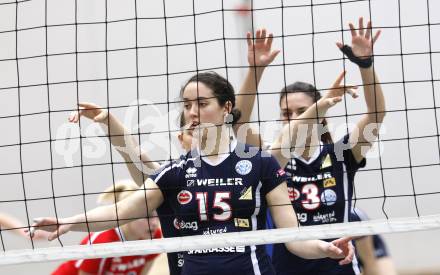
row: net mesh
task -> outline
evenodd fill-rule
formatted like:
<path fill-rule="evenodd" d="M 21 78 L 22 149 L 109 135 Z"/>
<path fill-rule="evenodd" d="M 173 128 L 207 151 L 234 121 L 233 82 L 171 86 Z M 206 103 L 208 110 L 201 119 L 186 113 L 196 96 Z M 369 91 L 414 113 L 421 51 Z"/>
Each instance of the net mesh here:
<path fill-rule="evenodd" d="M 270 243 L 311 238 L 320 238 L 429 229 L 438 227 L 439 189 L 435 179 L 440 166 L 438 103 L 440 48 L 440 17 L 431 11 L 439 9 L 437 1 L 424 1 L 416 4 L 410 1 L 270 1 L 182 1 L 178 4 L 164 1 L 72 1 L 33 0 L 29 1 L 3 1 L 0 5 L 0 72 L 0 124 L 4 134 L 0 138 L 0 153 L 2 160 L 0 179 L 3 189 L 0 195 L 0 211 L 18 217 L 28 229 L 33 217 L 44 216 L 64 217 L 86 211 L 96 206 L 96 199 L 109 184 L 130 176 L 125 168 L 126 162 L 110 144 L 109 133 L 93 122 L 80 120 L 79 127 L 66 121 L 71 111 L 77 111 L 77 103 L 86 101 L 98 104 L 123 121 L 142 148 L 156 162 L 175 160 L 181 152 L 176 137 L 181 101 L 178 94 L 180 87 L 192 74 L 212 69 L 225 77 L 237 88 L 247 70 L 245 30 L 252 31 L 264 26 L 274 33 L 274 47 L 282 48 L 282 53 L 267 69 L 258 89 L 255 111 L 250 124 L 259 129 L 265 140 L 273 140 L 280 115 L 272 109 L 278 102 L 280 88 L 298 79 L 312 83 L 320 90 L 327 90 L 341 68 L 348 71 L 346 82 L 363 86 L 354 66 L 333 46 L 336 41 L 349 42 L 350 36 L 347 22 L 356 20 L 361 15 L 373 21 L 374 28 L 383 30 L 381 40 L 374 49 L 375 70 L 379 73 L 387 101 L 387 116 L 383 130 L 368 159 L 368 166 L 357 173 L 353 198 L 355 205 L 367 210 L 374 221 L 362 223 L 330 225 L 292 230 L 278 229 L 270 233 L 263 231 L 217 236 L 156 240 L 125 243 L 121 246 L 108 244 L 95 247 L 69 246 L 77 243 L 79 234 L 65 235 L 51 248 L 44 242 L 28 240 L 18 242 L 10 234 L 23 228 L 0 228 L 0 239 L 4 255 L 0 263 L 13 263 L 102 256 L 184 250 L 228 245 Z M 347 133 L 350 123 L 356 122 L 365 111 L 364 103 L 346 98 L 345 102 L 330 111 L 328 118 L 335 126 L 335 139 Z"/>

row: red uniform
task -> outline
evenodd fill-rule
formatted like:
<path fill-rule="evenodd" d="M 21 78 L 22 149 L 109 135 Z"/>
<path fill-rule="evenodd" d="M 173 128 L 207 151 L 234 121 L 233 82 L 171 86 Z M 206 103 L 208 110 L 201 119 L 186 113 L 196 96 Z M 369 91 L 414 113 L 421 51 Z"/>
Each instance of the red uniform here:
<path fill-rule="evenodd" d="M 51 275 L 77 275 L 80 270 L 91 274 L 108 275 L 135 275 L 140 274 L 146 263 L 152 260 L 158 256 L 158 254 L 152 254 L 154 255 L 134 256 L 129 256 L 109 258 L 87 259 L 83 259 L 64 263 L 55 270 Z M 81 245 L 85 245 L 89 244 L 89 237 L 92 244 L 115 242 L 120 242 L 122 239 L 118 229 L 112 229 L 102 232 L 92 233 L 87 237 L 82 240 Z M 153 238 L 161 238 L 162 234 L 160 229 L 157 229 L 154 233 Z"/>

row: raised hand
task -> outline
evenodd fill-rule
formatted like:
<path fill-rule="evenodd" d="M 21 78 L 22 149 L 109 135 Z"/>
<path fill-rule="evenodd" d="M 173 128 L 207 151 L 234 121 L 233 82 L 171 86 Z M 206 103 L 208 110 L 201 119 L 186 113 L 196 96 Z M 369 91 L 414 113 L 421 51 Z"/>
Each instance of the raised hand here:
<path fill-rule="evenodd" d="M 108 116 L 108 112 L 106 110 L 95 104 L 86 102 L 83 102 L 78 104 L 79 107 L 79 111 L 75 111 L 70 114 L 69 119 L 68 117 L 69 122 L 76 123 L 79 121 L 81 115 L 82 116 L 86 117 L 96 122 L 107 122 L 105 121 Z"/>
<path fill-rule="evenodd" d="M 25 232 L 29 234 L 31 238 L 35 238 L 37 229 L 38 230 L 42 230 L 48 232 L 49 232 L 47 239 L 51 241 L 64 234 L 68 232 L 72 226 L 72 224 L 65 223 L 64 221 L 60 219 L 57 222 L 57 219 L 53 217 L 45 217 L 43 218 L 36 218 L 29 231 L 26 228 Z"/>
<path fill-rule="evenodd" d="M 359 58 L 366 59 L 372 56 L 373 50 L 373 46 L 377 40 L 381 32 L 379 29 L 372 38 L 372 26 L 371 21 L 368 21 L 366 29 L 364 28 L 363 17 L 359 17 L 359 26 L 357 31 L 353 24 L 349 22 L 349 26 L 351 31 L 352 43 L 351 47 L 354 55 Z M 343 44 L 337 41 L 336 45 L 341 49 L 343 48 Z"/>
<path fill-rule="evenodd" d="M 353 98 L 357 98 L 358 96 L 357 91 L 356 91 L 358 87 L 357 86 L 347 85 L 343 85 L 343 83 L 342 83 L 346 73 L 345 71 L 344 71 L 340 73 L 330 89 L 328 91 L 322 98 L 320 101 L 322 101 L 329 106 L 333 106 L 334 105 L 342 100 L 342 96 L 346 93 L 350 94 Z"/>
<path fill-rule="evenodd" d="M 252 34 L 249 32 L 247 32 L 248 58 L 249 66 L 261 67 L 265 67 L 273 61 L 280 51 L 281 50 L 272 50 L 273 34 L 269 33 L 267 36 L 267 32 L 265 28 L 257 30 L 255 36 L 255 41 L 252 37 Z"/>

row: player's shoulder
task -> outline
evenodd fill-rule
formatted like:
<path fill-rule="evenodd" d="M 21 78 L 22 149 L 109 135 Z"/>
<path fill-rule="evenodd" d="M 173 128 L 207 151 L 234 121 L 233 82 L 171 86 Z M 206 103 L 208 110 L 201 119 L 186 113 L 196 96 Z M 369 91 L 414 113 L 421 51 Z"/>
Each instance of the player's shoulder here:
<path fill-rule="evenodd" d="M 170 160 L 163 161 L 159 169 L 155 171 L 154 175 L 158 176 L 157 175 L 166 173 L 172 171 L 178 171 L 183 170 L 189 165 L 193 165 L 195 158 L 194 156 L 193 158 L 191 153 L 187 153 L 187 154 L 179 156 L 179 158 L 178 159 Z"/>

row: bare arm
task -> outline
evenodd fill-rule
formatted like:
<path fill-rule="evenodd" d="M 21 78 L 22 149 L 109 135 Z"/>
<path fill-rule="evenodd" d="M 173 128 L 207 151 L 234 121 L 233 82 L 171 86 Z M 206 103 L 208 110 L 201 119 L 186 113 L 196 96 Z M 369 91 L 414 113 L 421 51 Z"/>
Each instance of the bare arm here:
<path fill-rule="evenodd" d="M 152 171 L 158 170 L 159 166 L 158 162 L 152 162 L 145 152 L 141 152 L 135 137 L 131 136 L 129 131 L 116 117 L 99 106 L 92 103 L 83 102 L 79 104 L 79 111 L 72 113 L 69 118 L 69 122 L 77 123 L 82 115 L 100 124 L 104 131 L 109 134 L 111 143 L 118 151 L 124 159 L 130 174 L 134 181 L 140 186 L 143 184 L 144 180 L 143 174 L 150 175 Z"/>
<path fill-rule="evenodd" d="M 266 34 L 266 29 L 258 30 L 256 31 L 255 44 L 249 31 L 247 34 L 248 56 L 249 70 L 247 71 L 245 79 L 236 98 L 236 106 L 241 112 L 241 118 L 234 127 L 235 132 L 238 133 L 238 130 L 241 126 L 249 128 L 249 123 L 255 100 L 258 86 L 265 68 L 273 61 L 280 51 L 278 50 L 272 50 L 273 35 L 272 33 Z M 254 134 L 250 129 L 246 131 L 246 137 L 237 136 L 239 140 L 245 143 L 260 147 L 261 143 L 259 134 Z"/>
<path fill-rule="evenodd" d="M 328 109 L 330 108 L 342 100 L 342 95 L 346 92 L 350 94 L 354 97 L 358 95 L 352 90 L 353 86 L 341 86 L 341 83 L 345 76 L 345 72 L 342 72 L 333 84 L 331 88 L 322 98 L 312 105 L 303 113 L 294 120 L 290 120 L 282 129 L 281 133 L 272 145 L 270 150 L 272 155 L 276 158 L 280 166 L 283 167 L 287 164 L 291 156 L 290 149 L 293 148 L 305 146 L 306 137 L 309 135 L 309 128 L 316 126 L 318 117 L 320 122 L 324 117 Z M 300 140 L 302 143 L 298 144 Z"/>
<path fill-rule="evenodd" d="M 357 128 L 358 134 L 350 135 L 350 143 L 355 145 L 352 149 L 353 154 L 357 162 L 360 162 L 371 147 L 373 141 L 377 138 L 380 127 L 384 119 L 386 110 L 383 92 L 377 76 L 375 73 L 373 66 L 366 68 L 359 67 L 364 88 L 364 95 L 367 107 L 367 113 L 361 118 L 357 124 Z M 380 29 L 372 38 L 371 22 L 368 22 L 366 30 L 364 28 L 362 16 L 359 20 L 359 30 L 357 31 L 352 23 L 348 24 L 351 30 L 352 40 L 352 50 L 354 55 L 360 58 L 370 58 L 373 52 L 373 46 L 380 34 Z M 343 47 L 342 43 L 336 43 L 339 48 Z"/>
<path fill-rule="evenodd" d="M 377 260 L 375 254 L 372 236 L 366 236 L 364 237 L 356 240 L 356 249 L 359 256 L 363 263 L 364 269 L 364 273 L 370 275 L 376 275 L 380 274 L 377 269 Z"/>
<path fill-rule="evenodd" d="M 291 242 L 285 244 L 288 250 L 292 253 L 300 257 L 307 259 L 315 259 L 329 257 L 337 259 L 345 258 L 340 261 L 344 264 L 352 261 L 353 253 L 353 249 L 350 250 L 350 244 L 348 239 L 343 238 L 336 240 L 342 242 L 336 244 L 342 248 L 338 248 L 335 244 L 319 240 L 314 240 Z M 271 214 L 274 222 L 277 228 L 287 228 L 298 227 L 298 223 L 296 215 L 288 196 L 288 192 L 286 183 L 281 184 L 266 195 L 266 199 L 270 208 Z"/>
<path fill-rule="evenodd" d="M 17 232 L 22 236 L 26 236 L 26 235 L 24 231 L 23 224 L 17 219 L 9 215 L 8 215 L 1 213 L 0 214 L 0 227 L 2 230 L 15 229 L 11 232 Z"/>
<path fill-rule="evenodd" d="M 48 239 L 53 240 L 58 236 L 71 231 L 90 231 L 94 232 L 109 229 L 129 222 L 142 217 L 153 216 L 153 211 L 159 207 L 163 201 L 163 196 L 156 183 L 152 179 L 147 179 L 143 188 L 139 188 L 137 192 L 122 200 L 115 204 L 97 207 L 91 210 L 86 213 L 58 220 L 58 225 L 56 218 L 38 218 L 34 220 L 33 228 L 39 229 L 51 232 Z"/>
<path fill-rule="evenodd" d="M 149 273 L 154 262 L 157 257 L 153 259 L 146 262 L 143 269 L 142 268 L 141 275 L 145 275 L 149 274 Z"/>

